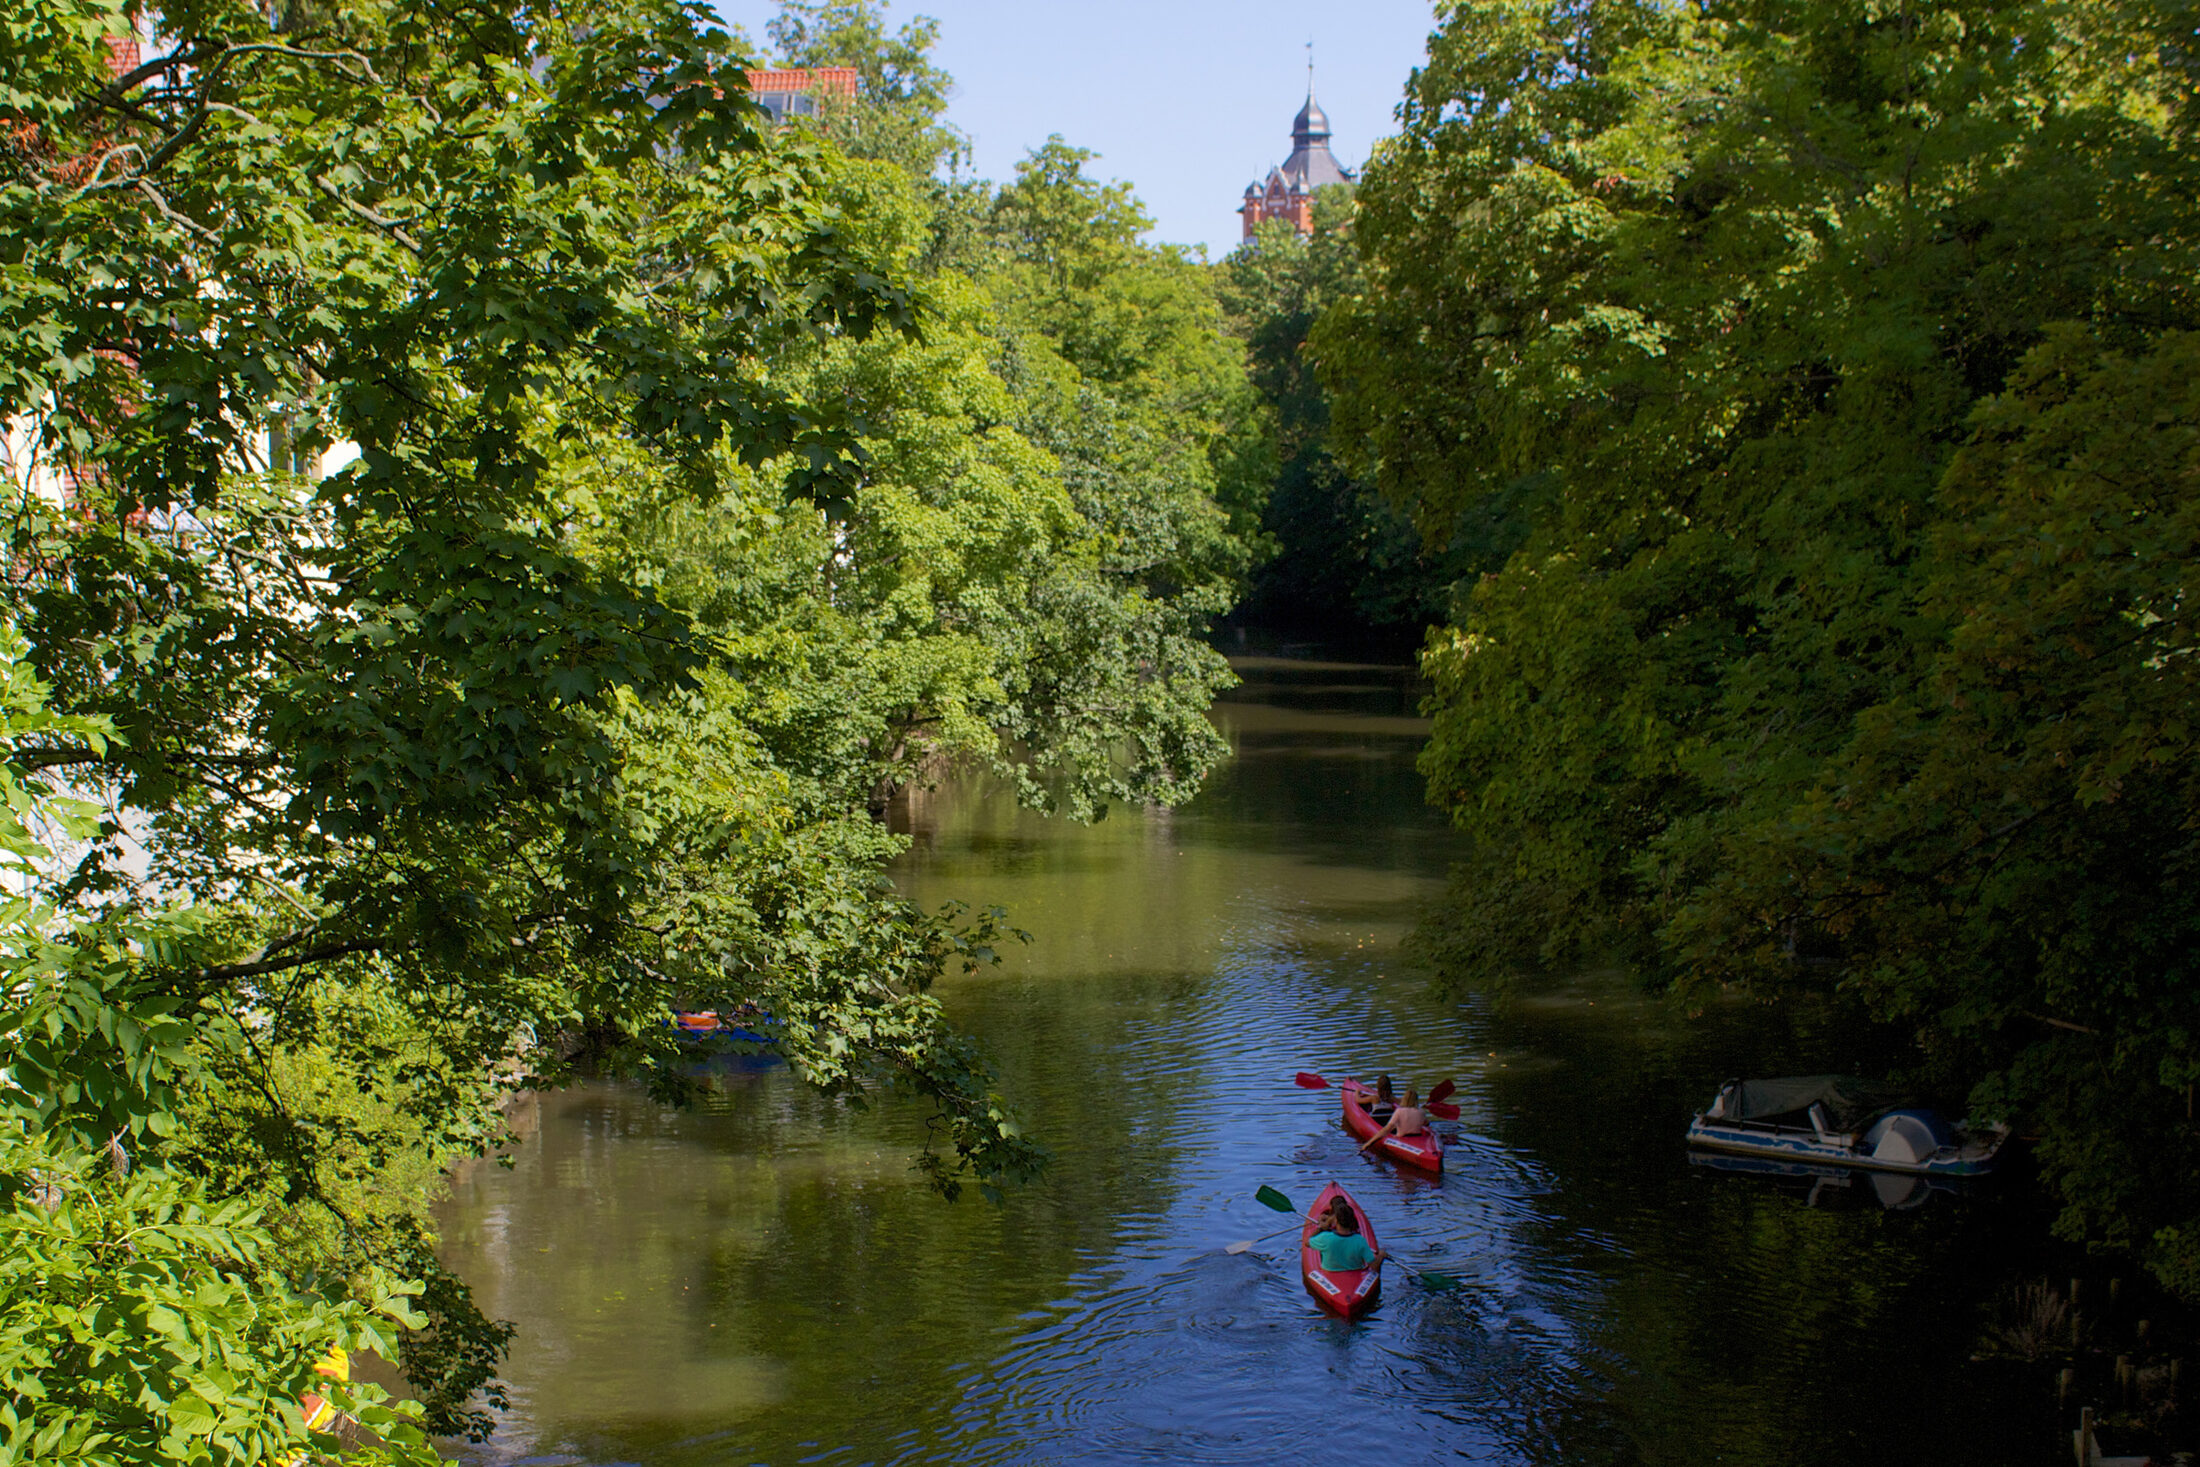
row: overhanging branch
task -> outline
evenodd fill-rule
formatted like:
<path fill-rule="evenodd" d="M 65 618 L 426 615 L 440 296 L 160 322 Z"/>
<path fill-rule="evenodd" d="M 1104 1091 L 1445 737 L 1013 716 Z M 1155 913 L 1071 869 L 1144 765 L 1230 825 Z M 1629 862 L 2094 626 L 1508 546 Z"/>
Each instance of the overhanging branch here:
<path fill-rule="evenodd" d="M 213 983 L 224 983 L 327 961 L 344 956 L 381 951 L 386 945 L 381 938 L 358 938 L 326 944 L 294 953 L 242 963 L 209 967 L 201 970 L 200 978 Z"/>

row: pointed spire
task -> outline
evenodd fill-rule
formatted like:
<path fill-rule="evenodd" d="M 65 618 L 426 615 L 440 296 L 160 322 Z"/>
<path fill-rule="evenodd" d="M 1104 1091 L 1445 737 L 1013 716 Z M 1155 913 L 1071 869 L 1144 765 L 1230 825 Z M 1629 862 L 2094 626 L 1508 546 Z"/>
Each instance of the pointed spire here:
<path fill-rule="evenodd" d="M 1297 148 L 1302 150 L 1312 142 L 1324 142 L 1331 135 L 1326 116 L 1315 100 L 1314 71 L 1314 41 L 1310 39 L 1306 44 L 1308 83 L 1307 101 L 1294 121 L 1292 138 Z"/>

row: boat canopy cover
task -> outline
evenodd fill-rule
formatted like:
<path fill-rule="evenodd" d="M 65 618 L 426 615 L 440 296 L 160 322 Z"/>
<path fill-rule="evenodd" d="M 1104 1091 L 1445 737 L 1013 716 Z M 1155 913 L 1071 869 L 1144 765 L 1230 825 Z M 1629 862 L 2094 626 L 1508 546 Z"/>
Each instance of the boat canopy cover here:
<path fill-rule="evenodd" d="M 1724 1118 L 1740 1120 L 1765 1120 L 1807 1110 L 1812 1104 L 1823 1103 L 1836 1130 L 1853 1130 L 1868 1117 L 1899 1102 L 1902 1097 L 1884 1085 L 1851 1076 L 1821 1075 L 1747 1080 L 1739 1083 L 1727 1097 Z"/>

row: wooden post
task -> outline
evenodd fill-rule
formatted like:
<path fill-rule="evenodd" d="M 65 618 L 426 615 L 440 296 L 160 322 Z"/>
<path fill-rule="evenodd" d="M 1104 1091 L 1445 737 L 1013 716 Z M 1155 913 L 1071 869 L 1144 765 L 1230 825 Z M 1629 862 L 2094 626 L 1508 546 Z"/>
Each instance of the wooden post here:
<path fill-rule="evenodd" d="M 2131 1355 L 2118 1355 L 2115 1362 L 2115 1377 L 2122 1404 L 2128 1406 L 2131 1401 L 2136 1375 Z"/>
<path fill-rule="evenodd" d="M 2065 1404 L 2075 1385 L 2076 1371 L 2074 1367 L 2065 1367 L 2059 1373 L 2057 1381 L 2057 1402 L 2059 1406 Z"/>
<path fill-rule="evenodd" d="M 2094 1413 L 2090 1406 L 2081 1409 L 2081 1418 L 2079 1428 L 2074 1434 L 2075 1456 L 2079 1467 L 2093 1467 L 2094 1461 L 2093 1423 Z"/>

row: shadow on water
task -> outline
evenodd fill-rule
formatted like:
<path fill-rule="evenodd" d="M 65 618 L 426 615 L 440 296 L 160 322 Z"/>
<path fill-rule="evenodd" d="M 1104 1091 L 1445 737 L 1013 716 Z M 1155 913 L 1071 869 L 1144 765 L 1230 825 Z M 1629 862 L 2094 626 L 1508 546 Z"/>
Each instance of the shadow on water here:
<path fill-rule="evenodd" d="M 907 1170 L 922 1118 L 888 1105 L 864 1113 L 807 1092 L 784 1070 L 723 1069 L 695 1111 L 666 1113 L 624 1087 L 584 1086 L 546 1098 L 514 1166 L 463 1172 L 446 1211 L 446 1254 L 489 1311 L 522 1327 L 508 1369 L 515 1405 L 480 1462 L 1270 1462 L 1318 1454 L 1402 1463 L 1666 1464 L 2051 1461 L 2053 1397 L 2034 1369 L 1973 1362 L 1982 1313 L 2007 1273 L 2011 1240 L 2037 1228 L 1983 1191 L 1889 1211 L 1855 1190 L 1691 1168 L 1679 1138 L 1687 1116 L 1727 1074 L 1840 1066 L 1839 1036 L 1752 1006 L 1681 1021 L 1612 974 L 1590 974 L 1506 1008 L 1438 1003 L 1398 950 L 1423 905 L 1440 897 L 1452 838 L 1420 800 L 1418 693 L 1403 668 L 1248 657 L 1242 687 L 1214 711 L 1235 755 L 1185 810 L 1119 810 L 1092 828 L 1040 821 L 983 785 L 950 788 L 901 812 L 916 840 L 896 877 L 916 899 L 1000 901 L 1036 939 L 997 970 L 941 986 L 955 1018 L 984 1039 L 1055 1168 L 1002 1205 L 938 1203 Z M 1392 1274 L 1381 1307 L 1355 1325 L 1324 1318 L 1304 1296 L 1288 1237 L 1230 1256 L 1222 1246 L 1283 1222 L 1251 1201 L 1263 1183 L 1306 1203 L 1331 1176 L 1356 1190 L 1392 1250 L 1463 1280 L 1441 1293 Z M 1293 1071 L 1366 1075 L 1384 1067 L 1422 1081 L 1455 1075 L 1464 1116 L 1440 1186 L 1354 1154 L 1330 1093 L 1292 1088 Z"/>

